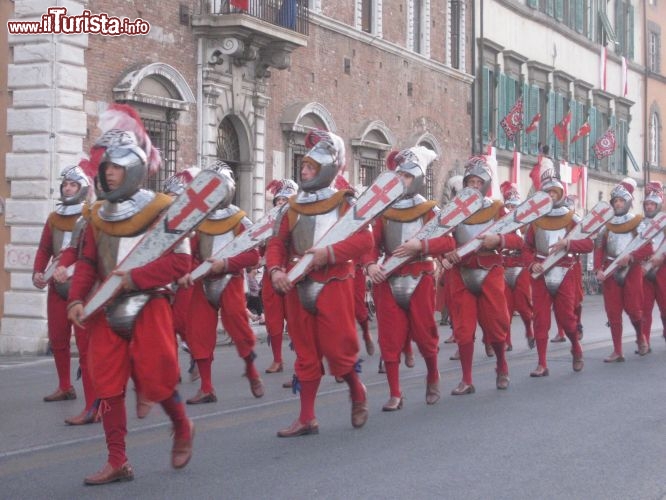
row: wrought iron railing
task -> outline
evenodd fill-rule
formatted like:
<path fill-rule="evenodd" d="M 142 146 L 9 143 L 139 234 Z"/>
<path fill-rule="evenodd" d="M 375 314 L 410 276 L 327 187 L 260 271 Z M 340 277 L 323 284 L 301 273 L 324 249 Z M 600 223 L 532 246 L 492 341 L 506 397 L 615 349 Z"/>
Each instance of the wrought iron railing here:
<path fill-rule="evenodd" d="M 308 0 L 201 0 L 200 7 L 200 14 L 217 15 L 242 14 L 257 18 L 274 25 L 288 29 L 304 35 L 308 35 L 308 21 L 309 17 Z"/>

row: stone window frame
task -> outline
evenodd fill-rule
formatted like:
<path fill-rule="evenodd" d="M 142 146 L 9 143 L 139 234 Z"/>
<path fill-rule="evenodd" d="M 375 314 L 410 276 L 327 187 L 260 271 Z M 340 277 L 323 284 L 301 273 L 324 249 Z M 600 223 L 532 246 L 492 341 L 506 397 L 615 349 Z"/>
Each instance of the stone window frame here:
<path fill-rule="evenodd" d="M 354 21 L 355 28 L 380 38 L 383 36 L 383 24 L 382 20 L 383 14 L 383 0 L 355 0 Z M 363 11 L 368 3 L 371 11 L 370 27 L 370 31 L 363 29 Z"/>
<path fill-rule="evenodd" d="M 408 0 L 407 7 L 407 35 L 406 48 L 427 58 L 430 58 L 431 10 L 431 0 Z M 418 2 L 421 8 L 418 14 L 419 20 L 416 19 L 416 3 Z M 418 33 L 419 43 L 416 48 L 417 27 L 416 22 L 418 21 Z"/>
<path fill-rule="evenodd" d="M 649 130 L 649 135 L 648 164 L 652 167 L 660 168 L 661 158 L 661 144 L 660 140 L 663 127 L 662 125 L 661 114 L 658 106 L 655 102 L 651 107 L 650 111 Z"/>
<path fill-rule="evenodd" d="M 368 187 L 376 178 L 383 169 L 386 156 L 396 142 L 395 136 L 385 123 L 379 120 L 373 120 L 365 123 L 361 126 L 357 137 L 351 140 L 353 163 L 355 172 L 353 177 L 355 185 L 359 186 Z"/>

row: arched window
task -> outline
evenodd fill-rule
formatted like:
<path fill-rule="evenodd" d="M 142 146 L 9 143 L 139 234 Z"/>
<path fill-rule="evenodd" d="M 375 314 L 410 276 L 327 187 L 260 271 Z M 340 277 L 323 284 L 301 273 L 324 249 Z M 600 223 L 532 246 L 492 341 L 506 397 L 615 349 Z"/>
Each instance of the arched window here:
<path fill-rule="evenodd" d="M 650 118 L 649 135 L 649 162 L 651 166 L 659 167 L 660 163 L 660 122 L 658 112 L 653 111 Z"/>
<path fill-rule="evenodd" d="M 239 188 L 240 177 L 238 169 L 240 161 L 240 152 L 239 139 L 233 123 L 229 117 L 225 117 L 220 124 L 218 128 L 217 145 L 216 155 L 218 159 L 225 162 L 231 167 L 236 183 L 235 195 L 232 204 L 239 205 L 239 194 L 241 191 Z"/>

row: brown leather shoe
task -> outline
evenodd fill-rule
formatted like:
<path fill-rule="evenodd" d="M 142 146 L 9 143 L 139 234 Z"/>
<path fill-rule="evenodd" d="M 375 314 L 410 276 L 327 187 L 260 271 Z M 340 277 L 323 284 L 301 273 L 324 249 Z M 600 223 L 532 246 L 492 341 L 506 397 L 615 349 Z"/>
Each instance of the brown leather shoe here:
<path fill-rule="evenodd" d="M 529 350 L 530 349 L 534 349 L 536 344 L 535 339 L 533 336 L 528 336 L 526 337 L 527 341 Z"/>
<path fill-rule="evenodd" d="M 559 335 L 550 339 L 550 342 L 555 343 L 559 343 L 567 341 L 565 336 L 559 336 Z"/>
<path fill-rule="evenodd" d="M 411 368 L 415 367 L 415 358 L 413 353 L 406 353 L 405 356 L 404 362 L 406 367 Z"/>
<path fill-rule="evenodd" d="M 367 394 L 367 390 L 363 384 L 364 397 L 363 401 L 352 401 L 351 412 L 351 420 L 353 428 L 360 428 L 364 426 L 367 421 L 369 413 L 368 411 Z"/>
<path fill-rule="evenodd" d="M 460 360 L 460 354 L 459 349 L 456 349 L 455 353 L 451 356 L 448 358 L 451 360 Z"/>
<path fill-rule="evenodd" d="M 443 342 L 446 344 L 448 344 L 455 343 L 455 338 L 453 334 L 452 334 Z"/>
<path fill-rule="evenodd" d="M 426 393 L 425 400 L 428 405 L 434 405 L 439 401 L 441 396 L 439 386 L 439 381 L 432 383 L 426 383 Z"/>
<path fill-rule="evenodd" d="M 200 389 L 193 398 L 186 400 L 186 403 L 192 405 L 199 404 L 212 403 L 217 402 L 217 398 L 215 393 L 203 393 Z"/>
<path fill-rule="evenodd" d="M 456 396 L 471 394 L 475 393 L 475 388 L 473 384 L 465 384 L 464 382 L 460 382 L 458 386 L 454 389 L 451 391 L 451 395 Z"/>
<path fill-rule="evenodd" d="M 634 352 L 640 356 L 644 356 L 651 352 L 651 350 L 648 344 L 646 343 L 640 343 L 642 344 L 638 344 L 638 349 Z"/>
<path fill-rule="evenodd" d="M 138 392 L 136 392 L 136 413 L 138 418 L 142 419 L 147 417 L 155 403 L 147 399 Z"/>
<path fill-rule="evenodd" d="M 538 365 L 536 369 L 534 371 L 530 372 L 530 377 L 544 377 L 549 376 L 549 369 L 540 365 Z"/>
<path fill-rule="evenodd" d="M 578 357 L 572 353 L 573 358 L 572 361 L 572 367 L 574 372 L 578 372 L 582 371 L 584 366 L 584 362 L 582 354 Z"/>
<path fill-rule="evenodd" d="M 189 430 L 190 428 L 189 439 L 178 439 L 174 437 L 174 439 L 171 456 L 172 467 L 176 469 L 184 468 L 188 463 L 192 457 L 193 441 L 195 434 L 195 427 L 192 420 L 188 420 Z"/>
<path fill-rule="evenodd" d="M 301 423 L 299 419 L 296 419 L 288 428 L 282 429 L 277 432 L 277 436 L 285 438 L 317 434 L 319 433 L 319 428 L 317 420 L 313 419 L 306 423 Z"/>
<path fill-rule="evenodd" d="M 508 374 L 498 374 L 496 380 L 496 386 L 498 390 L 504 390 L 508 389 L 510 381 Z"/>
<path fill-rule="evenodd" d="M 53 393 L 43 398 L 43 401 L 47 402 L 51 402 L 69 400 L 75 400 L 77 397 L 76 392 L 73 386 L 68 389 L 64 391 L 59 388 Z"/>
<path fill-rule="evenodd" d="M 104 467 L 104 468 L 92 475 L 86 477 L 84 480 L 84 485 L 100 485 L 118 481 L 132 481 L 134 477 L 132 466 L 128 462 L 115 469 L 107 462 Z"/>
<path fill-rule="evenodd" d="M 78 415 L 65 419 L 65 424 L 74 426 L 77 425 L 85 425 L 100 422 L 101 418 L 98 413 L 94 408 L 88 411 L 84 410 Z"/>
<path fill-rule="evenodd" d="M 609 356 L 604 359 L 605 364 L 606 363 L 623 362 L 625 361 L 625 359 L 622 355 L 615 352 L 614 352 Z"/>
<path fill-rule="evenodd" d="M 494 357 L 494 352 L 493 348 L 491 344 L 485 344 L 485 350 L 487 357 Z"/>
<path fill-rule="evenodd" d="M 264 396 L 264 388 L 262 380 L 259 378 L 255 379 L 251 379 L 249 380 L 250 384 L 250 387 L 252 395 L 256 398 L 260 398 Z"/>
<path fill-rule="evenodd" d="M 404 397 L 402 395 L 399 397 L 390 397 L 386 404 L 383 405 L 382 411 L 389 412 L 396 411 L 401 409 L 403 405 L 403 401 Z"/>
<path fill-rule="evenodd" d="M 364 339 L 366 352 L 368 356 L 373 356 L 375 352 L 375 345 L 373 340 L 371 336 L 368 335 L 368 337 Z"/>
<path fill-rule="evenodd" d="M 291 389 L 292 387 L 292 381 L 286 381 L 288 382 L 284 382 L 282 385 L 283 388 Z"/>
<path fill-rule="evenodd" d="M 277 373 L 283 372 L 284 366 L 282 362 L 273 362 L 264 372 L 268 374 Z"/>

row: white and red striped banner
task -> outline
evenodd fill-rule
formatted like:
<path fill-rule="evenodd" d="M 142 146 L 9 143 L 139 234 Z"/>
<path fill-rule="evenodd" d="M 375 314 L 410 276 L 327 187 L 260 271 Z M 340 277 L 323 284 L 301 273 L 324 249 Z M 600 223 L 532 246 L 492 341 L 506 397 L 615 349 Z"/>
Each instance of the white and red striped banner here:
<path fill-rule="evenodd" d="M 600 89 L 606 92 L 606 86 L 607 64 L 607 48 L 604 46 L 602 46 L 600 56 Z"/>

